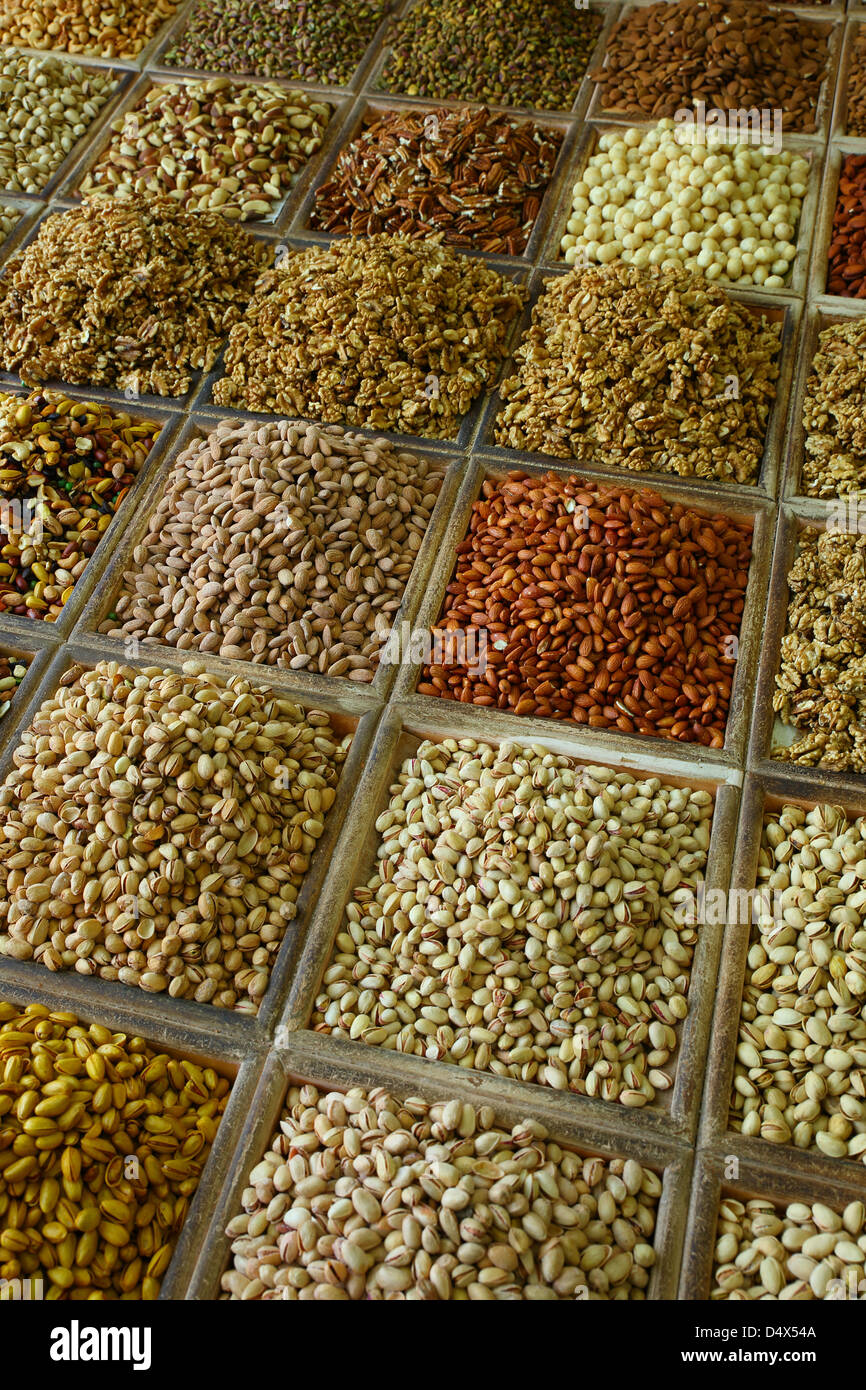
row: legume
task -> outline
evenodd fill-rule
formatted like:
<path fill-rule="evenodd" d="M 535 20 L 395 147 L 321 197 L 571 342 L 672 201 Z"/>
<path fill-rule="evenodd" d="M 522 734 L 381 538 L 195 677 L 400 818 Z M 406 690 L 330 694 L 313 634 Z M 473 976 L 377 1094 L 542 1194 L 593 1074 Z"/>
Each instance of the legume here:
<path fill-rule="evenodd" d="M 330 85 L 348 84 L 386 12 L 391 8 L 391 0 L 280 0 L 279 4 L 264 0 L 201 0 L 193 8 L 185 26 L 160 60 L 167 66 L 255 75 L 266 78 L 283 77 Z"/>
<path fill-rule="evenodd" d="M 681 143 L 670 119 L 645 132 L 634 128 L 599 135 L 596 149 L 573 187 L 573 211 L 560 245 L 567 263 L 624 261 L 640 268 L 658 265 L 705 273 L 706 277 L 772 289 L 784 287 L 796 255 L 796 236 L 809 176 L 809 161 L 786 149 L 775 155 L 770 148 L 736 144 Z"/>
<path fill-rule="evenodd" d="M 793 727 L 795 738 L 789 746 L 774 746 L 772 757 L 786 761 L 838 770 L 866 771 L 866 536 L 806 528 L 799 533 L 799 550 L 787 579 L 790 595 L 773 707 L 785 724 Z"/>
<path fill-rule="evenodd" d="M 387 806 L 377 819 L 376 867 L 370 879 L 354 890 L 313 1014 L 312 1026 L 325 1033 L 640 1108 L 671 1087 L 677 1023 L 688 1015 L 687 996 L 696 931 L 675 916 L 674 890 L 696 892 L 707 858 L 713 803 L 708 792 L 676 788 L 602 767 L 580 768 L 574 759 L 535 747 L 448 739 L 423 743 L 398 771 Z"/>
<path fill-rule="evenodd" d="M 805 434 L 805 450 L 802 469 L 801 490 L 807 495 L 826 499 L 866 491 L 866 319 L 856 319 L 830 324 L 821 331 L 806 388 L 802 417 Z"/>
<path fill-rule="evenodd" d="M 436 630 L 487 632 L 486 670 L 457 660 L 449 665 L 424 667 L 419 692 L 530 715 L 723 747 L 735 657 L 751 553 L 752 526 L 668 502 L 657 494 L 602 486 L 558 474 L 533 477 L 514 472 L 501 479 L 487 478 L 471 514 L 467 536 L 457 549 L 457 564 Z"/>
<path fill-rule="evenodd" d="M 368 116 L 360 133 L 341 151 L 330 178 L 317 189 L 310 225 L 335 234 L 403 233 L 417 238 L 441 233 L 445 245 L 468 247 L 490 253 L 520 255 L 525 249 L 562 145 L 562 131 L 492 114 L 486 107 L 475 111 L 402 109 Z"/>
<path fill-rule="evenodd" d="M 85 133 L 118 85 L 108 71 L 89 69 L 50 57 L 25 56 L 12 49 L 0 49 L 0 186 L 12 192 L 35 193 L 42 190 Z"/>
<path fill-rule="evenodd" d="M 840 1213 L 821 1202 L 794 1202 L 784 1208 L 768 1198 L 753 1198 L 744 1202 L 725 1196 L 720 1203 L 711 1299 L 749 1300 L 762 1299 L 806 1301 L 864 1297 L 863 1266 L 866 1255 L 863 1202 L 852 1201 Z"/>
<path fill-rule="evenodd" d="M 268 219 L 278 211 L 309 158 L 320 148 L 333 108 L 304 93 L 270 85 L 241 85 L 222 77 L 206 81 L 154 84 L 134 107 L 112 119 L 111 128 L 115 133 L 103 154 L 79 184 L 83 195 L 102 193 L 127 201 L 144 194 L 166 194 L 180 206 L 198 210 L 219 209 L 223 216 L 238 220 Z"/>
<path fill-rule="evenodd" d="M 228 1099 L 230 1082 L 210 1068 L 158 1052 L 141 1038 L 82 1023 L 71 1013 L 33 1004 L 23 1007 L 0 1000 L 0 1064 L 3 1148 L 0 1152 L 0 1278 L 43 1280 L 47 1300 L 156 1299 L 197 1188 Z"/>
<path fill-rule="evenodd" d="M 763 897 L 748 954 L 731 1108 L 731 1127 L 776 1144 L 792 1144 L 801 1149 L 816 1149 L 830 1157 L 866 1159 L 866 928 L 866 817 L 851 820 L 840 808 L 822 804 L 808 810 L 790 804 L 765 818 L 756 885 Z"/>
<path fill-rule="evenodd" d="M 677 266 L 643 271 L 616 262 L 602 267 L 588 267 L 549 279 L 533 310 L 531 326 L 514 353 L 518 371 L 499 385 L 504 405 L 495 422 L 496 444 L 568 459 L 594 461 L 629 469 L 754 483 L 759 471 L 778 370 L 781 325 L 749 310 L 702 277 Z"/>
<path fill-rule="evenodd" d="M 374 677 L 382 647 L 396 615 L 441 486 L 445 465 L 396 450 L 389 442 L 287 421 L 260 426 L 226 421 L 205 439 L 195 441 L 180 457 L 141 543 L 133 551 L 114 610 L 100 630 L 116 637 L 149 639 L 230 658 L 335 675 L 366 683 Z"/>
<path fill-rule="evenodd" d="M 115 414 L 99 404 L 77 402 L 58 393 L 35 391 L 24 397 L 0 393 L 0 584 L 0 611 L 55 622 L 148 456 L 160 429 L 153 423 L 137 423 L 127 414 Z"/>
<path fill-rule="evenodd" d="M 29 382 L 55 378 L 74 384 L 100 385 L 164 395 L 182 395 L 189 389 L 193 371 L 211 369 L 224 337 L 249 298 L 261 269 L 271 260 L 274 252 L 215 211 L 194 213 L 178 207 L 172 198 L 136 199 L 129 205 L 90 198 L 80 207 L 46 216 L 34 241 L 7 262 L 0 277 L 0 368 L 18 372 Z"/>
<path fill-rule="evenodd" d="M 234 1266 L 222 1277 L 223 1292 L 232 1300 L 613 1300 L 644 1299 L 656 1257 L 652 1242 L 662 1179 L 633 1159 L 584 1157 L 557 1144 L 538 1121 L 524 1120 L 508 1131 L 497 1128 L 494 1110 L 453 1101 L 432 1103 L 418 1097 L 397 1100 L 382 1088 L 325 1093 L 306 1085 L 289 1089 L 282 1117 L 266 1154 L 251 1170 L 241 1213 L 229 1223 Z"/>
<path fill-rule="evenodd" d="M 812 20 L 799 17 L 786 10 L 754 5 L 747 0 L 665 0 L 659 3 L 626 11 L 614 27 L 605 49 L 604 64 L 590 75 L 600 84 L 603 109 L 643 119 L 672 116 L 679 110 L 692 111 L 698 101 L 725 112 L 751 108 L 763 110 L 782 109 L 785 128 L 801 132 L 815 131 L 819 97 L 828 67 L 828 38 Z"/>
<path fill-rule="evenodd" d="M 73 0 L 59 8 L 55 0 L 27 0 L 26 4 L 7 6 L 0 17 L 0 42 L 33 49 L 63 51 L 73 54 L 134 59 L 176 11 L 175 0 L 122 0 L 108 10 L 102 0 Z"/>
<path fill-rule="evenodd" d="M 0 954 L 168 995 L 251 1013 L 256 1012 L 324 825 L 350 739 L 334 734 L 327 714 L 303 708 L 237 676 L 224 681 L 191 663 L 181 673 L 100 662 L 93 670 L 70 669 L 55 693 L 46 698 L 13 755 L 13 767 L 0 791 Z"/>
<path fill-rule="evenodd" d="M 216 404 L 441 438 L 452 438 L 474 399 L 495 376 L 504 352 L 508 327 L 523 302 L 526 291 L 479 259 L 470 259 L 432 242 L 382 234 L 366 238 L 348 238 L 328 246 L 288 252 L 280 269 L 263 275 L 244 317 L 231 332 L 225 355 L 225 374 L 212 391 Z"/>
<path fill-rule="evenodd" d="M 866 156 L 848 155 L 842 159 L 837 199 L 834 211 L 829 253 L 826 290 L 828 294 L 857 298 L 866 298 L 866 213 L 863 208 L 866 195 Z"/>
<path fill-rule="evenodd" d="M 571 111 L 602 27 L 602 15 L 587 9 L 576 9 L 570 0 L 489 0 L 473 0 L 468 6 L 460 0 L 420 0 L 394 23 L 387 39 L 393 50 L 380 81 L 385 90 L 438 100 L 461 98 L 523 108 Z"/>

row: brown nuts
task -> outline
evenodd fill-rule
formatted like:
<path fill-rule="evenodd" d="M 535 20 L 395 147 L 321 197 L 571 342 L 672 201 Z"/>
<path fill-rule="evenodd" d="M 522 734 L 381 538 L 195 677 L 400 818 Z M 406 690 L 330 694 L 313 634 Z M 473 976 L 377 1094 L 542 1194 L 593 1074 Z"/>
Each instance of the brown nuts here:
<path fill-rule="evenodd" d="M 250 295 L 259 273 L 272 258 L 272 251 L 216 212 L 187 212 L 169 198 L 136 198 L 130 205 L 90 199 L 80 207 L 45 217 L 34 240 L 3 267 L 0 283 L 0 368 L 19 372 L 28 383 L 60 378 L 64 383 L 109 386 L 139 394 L 183 395 L 189 388 L 193 371 L 211 369 L 224 337 Z"/>
<path fill-rule="evenodd" d="M 457 565 L 435 630 L 484 633 L 485 668 L 461 661 L 425 668 L 417 689 L 423 693 L 534 716 L 723 747 L 751 554 L 751 526 L 669 502 L 656 493 L 585 482 L 573 476 L 515 474 L 487 479 L 472 511 L 467 535 L 457 548 Z"/>
<path fill-rule="evenodd" d="M 207 438 L 195 440 L 177 461 L 145 535 L 134 550 L 111 616 L 102 621 L 101 631 L 121 638 L 161 642 L 182 649 L 369 682 L 373 679 L 442 484 L 445 464 L 397 450 L 390 442 L 283 420 L 261 425 L 224 420 Z"/>
<path fill-rule="evenodd" d="M 216 404 L 439 438 L 452 438 L 477 395 L 494 379 L 503 356 L 510 324 L 523 302 L 526 291 L 480 259 L 470 259 L 433 242 L 381 234 L 367 238 L 351 237 L 328 246 L 291 251 L 260 282 L 242 321 L 232 330 L 225 356 L 225 374 L 212 390 Z"/>
<path fill-rule="evenodd" d="M 631 469 L 752 483 L 757 479 L 778 372 L 780 325 L 736 302 L 701 275 L 676 267 L 642 270 L 617 262 L 604 266 L 588 266 L 548 280 L 533 310 L 531 326 L 515 352 L 518 371 L 499 386 L 504 405 L 495 422 L 495 440 L 503 446 Z"/>

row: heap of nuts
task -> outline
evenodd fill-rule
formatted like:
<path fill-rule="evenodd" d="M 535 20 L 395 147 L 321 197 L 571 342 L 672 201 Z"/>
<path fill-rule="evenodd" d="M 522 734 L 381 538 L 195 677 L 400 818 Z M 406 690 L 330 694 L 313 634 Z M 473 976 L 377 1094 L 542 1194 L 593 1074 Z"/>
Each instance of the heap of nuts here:
<path fill-rule="evenodd" d="M 0 392 L 0 611 L 55 622 L 141 469 L 160 431 L 155 423 L 136 423 L 129 415 L 116 413 L 98 404 L 78 402 L 54 391 L 33 391 L 26 398 Z"/>
<path fill-rule="evenodd" d="M 726 1195 L 720 1203 L 710 1299 L 717 1300 L 766 1300 L 799 1301 L 857 1299 L 865 1298 L 864 1267 L 866 1260 L 866 1210 L 862 1201 L 851 1201 L 840 1213 L 822 1202 L 794 1202 L 783 1208 L 767 1198 L 753 1198 L 742 1201 Z"/>
<path fill-rule="evenodd" d="M 116 637 L 164 642 L 178 648 L 371 682 L 402 599 L 442 484 L 445 463 L 398 451 L 390 442 L 286 420 L 263 425 L 224 421 L 207 438 L 195 440 L 177 461 L 160 502 L 122 580 L 122 588 L 100 630 Z"/>
<path fill-rule="evenodd" d="M 84 67 L 50 57 L 25 56 L 14 49 L 0 49 L 0 100 L 2 104 L 0 123 L 0 185 L 9 191 L 28 194 L 41 191 L 91 125 L 118 85 L 109 71 Z"/>
<path fill-rule="evenodd" d="M 862 299 L 866 297 L 866 219 L 863 212 L 864 198 L 866 194 L 866 155 L 852 154 L 842 158 L 829 247 L 826 294 Z"/>
<path fill-rule="evenodd" d="M 399 770 L 375 827 L 379 837 L 374 874 L 354 890 L 313 1012 L 312 1027 L 336 1036 L 641 1108 L 672 1085 L 678 1023 L 688 1015 L 687 994 L 696 935 L 688 908 L 697 898 L 707 858 L 714 801 L 707 791 L 677 788 L 602 767 L 579 768 L 573 759 L 542 748 L 447 739 L 440 743 L 424 742 Z"/>
<path fill-rule="evenodd" d="M 779 371 L 780 325 L 733 300 L 718 286 L 678 265 L 640 269 L 614 261 L 606 266 L 588 266 L 548 280 L 532 312 L 532 323 L 516 351 L 517 372 L 499 386 L 504 405 L 495 422 L 495 441 L 501 446 L 624 468 L 746 483 L 756 482 L 764 451 L 767 425 Z"/>
<path fill-rule="evenodd" d="M 387 36 L 390 54 L 379 81 L 386 90 L 439 100 L 458 99 L 529 109 L 571 111 L 604 22 L 601 14 L 582 1 L 576 6 L 572 0 L 472 0 L 419 0 L 394 21 Z"/>
<path fill-rule="evenodd" d="M 232 329 L 225 355 L 225 375 L 214 385 L 213 400 L 219 405 L 440 438 L 453 438 L 471 404 L 496 375 L 505 350 L 509 326 L 524 302 L 525 290 L 480 259 L 470 259 L 433 241 L 383 234 L 288 252 L 277 269 L 262 276 L 242 320 Z"/>
<path fill-rule="evenodd" d="M 646 132 L 635 128 L 601 134 L 573 189 L 572 213 L 560 246 L 567 264 L 622 260 L 639 268 L 658 265 L 705 273 L 706 277 L 777 290 L 785 285 L 795 259 L 797 230 L 809 179 L 809 161 L 794 152 L 741 143 L 725 143 L 683 139 L 674 122 L 668 118 Z"/>
<path fill-rule="evenodd" d="M 24 1296 L 52 1300 L 157 1299 L 228 1101 L 230 1082 L 211 1068 L 159 1052 L 141 1038 L 79 1021 L 74 1014 L 33 1003 L 23 1007 L 0 999 L 0 1280 L 20 1280 Z"/>
<path fill-rule="evenodd" d="M 498 1127 L 493 1109 L 455 1101 L 431 1103 L 420 1097 L 397 1099 L 381 1088 L 322 1093 L 314 1085 L 290 1086 L 279 1125 L 263 1158 L 252 1167 L 242 1201 L 243 1211 L 228 1224 L 234 1266 L 221 1277 L 224 1294 L 231 1300 L 564 1301 L 645 1299 L 656 1257 L 653 1241 L 662 1182 L 658 1175 L 632 1158 L 585 1157 L 557 1144 L 538 1121 L 523 1120 L 509 1131 Z"/>
<path fill-rule="evenodd" d="M 349 740 L 333 732 L 329 718 L 237 677 L 225 681 L 191 664 L 179 672 L 101 662 L 93 669 L 70 668 L 55 693 L 45 699 L 13 754 L 13 765 L 0 791 L 0 955 L 161 993 L 249 1013 L 256 1012 L 285 932 L 297 913 L 297 897 L 330 808 Z"/>
<path fill-rule="evenodd" d="M 793 742 L 773 748 L 773 758 L 840 771 L 866 771 L 866 536 L 835 529 L 820 530 L 806 527 L 798 535 L 798 552 L 788 577 L 790 595 L 772 708 L 794 732 Z"/>
<path fill-rule="evenodd" d="M 184 395 L 189 389 L 194 371 L 210 371 L 226 334 L 249 298 L 259 274 L 274 259 L 272 250 L 218 212 L 187 212 L 171 198 L 137 198 L 129 203 L 89 199 L 83 205 L 45 217 L 33 242 L 4 265 L 0 282 L 0 368 L 19 373 L 27 383 L 56 379 L 69 383 L 111 387 L 137 394 Z"/>
<path fill-rule="evenodd" d="M 110 126 L 114 134 L 101 156 L 79 184 L 82 195 L 106 194 L 127 201 L 141 194 L 166 195 L 190 210 L 217 210 L 234 220 L 268 219 L 276 214 L 309 158 L 320 148 L 333 108 L 305 94 L 266 84 L 242 85 L 223 77 L 202 81 L 154 84 L 134 107 L 114 118 Z"/>
<path fill-rule="evenodd" d="M 599 83 L 603 109 L 645 120 L 672 116 L 681 111 L 692 112 L 699 102 L 733 116 L 750 109 L 781 111 L 785 128 L 806 133 L 816 130 L 818 104 L 828 66 L 829 44 L 827 29 L 787 10 L 740 0 L 665 0 L 646 6 L 626 7 L 607 41 L 603 65 L 590 75 Z"/>
<path fill-rule="evenodd" d="M 40 50 L 48 49 L 109 58 L 134 59 L 178 8 L 175 0 L 124 0 L 107 7 L 103 0 L 77 0 L 73 3 L 58 5 L 57 0 L 26 0 L 26 3 L 7 4 L 0 15 L 0 42 Z"/>
<path fill-rule="evenodd" d="M 528 715 L 721 747 L 724 742 L 751 556 L 752 528 L 748 523 L 691 509 L 650 492 L 593 483 L 560 473 L 531 476 L 515 473 L 486 479 L 470 516 L 468 533 L 457 549 L 457 562 L 435 630 L 438 641 L 417 685 L 420 693 Z M 462 645 L 448 635 L 462 634 Z"/>
<path fill-rule="evenodd" d="M 808 496 L 829 499 L 866 491 L 866 318 L 855 318 L 829 324 L 820 331 L 803 404 L 802 422 L 805 434 L 802 470 L 802 491 Z"/>
<path fill-rule="evenodd" d="M 855 37 L 852 45 L 846 97 L 847 103 L 847 118 L 845 134 L 851 137 L 866 138 L 866 30 L 861 23 L 854 29 Z"/>
<path fill-rule="evenodd" d="M 477 249 L 481 252 L 518 255 L 525 251 L 562 144 L 562 132 L 491 112 L 487 109 L 453 111 L 448 109 L 418 110 L 406 107 L 368 117 L 358 135 L 342 150 L 328 179 L 317 189 L 309 225 L 331 233 L 373 234 L 379 232 L 404 233 L 416 238 L 441 234 L 444 244 Z"/>
<path fill-rule="evenodd" d="M 732 1100 L 731 1125 L 751 1136 L 804 1149 L 816 1149 L 830 1158 L 866 1158 L 866 818 L 851 819 L 839 808 L 821 804 L 808 810 L 790 804 L 766 817 L 758 867 L 757 919 L 748 955 Z"/>
<path fill-rule="evenodd" d="M 309 0 L 195 0 L 183 24 L 164 53 L 160 54 L 160 63 L 166 67 L 248 74 L 266 78 L 286 78 L 334 86 L 347 86 L 386 12 L 392 8 L 392 0 L 334 0 L 310 5 Z"/>

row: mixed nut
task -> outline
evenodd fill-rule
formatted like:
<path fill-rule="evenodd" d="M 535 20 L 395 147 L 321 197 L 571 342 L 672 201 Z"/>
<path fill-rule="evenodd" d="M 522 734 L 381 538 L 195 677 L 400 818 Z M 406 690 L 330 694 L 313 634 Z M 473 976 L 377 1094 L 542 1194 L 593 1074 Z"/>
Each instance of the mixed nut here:
<path fill-rule="evenodd" d="M 278 211 L 307 161 L 320 149 L 332 110 L 328 103 L 271 84 L 238 85 L 224 77 L 205 81 L 154 84 L 135 106 L 111 120 L 112 139 L 79 185 L 83 196 L 102 194 L 129 202 L 139 195 L 165 195 L 186 209 L 218 210 L 226 217 L 241 221 L 270 219 Z"/>
<path fill-rule="evenodd" d="M 35 391 L 24 397 L 0 392 L 0 602 L 0 612 L 55 622 L 142 468 L 160 430 L 154 422 L 139 422 L 96 403 L 79 402 L 54 391 Z"/>

